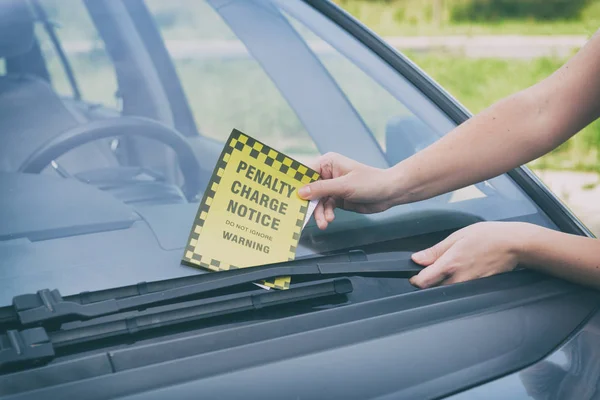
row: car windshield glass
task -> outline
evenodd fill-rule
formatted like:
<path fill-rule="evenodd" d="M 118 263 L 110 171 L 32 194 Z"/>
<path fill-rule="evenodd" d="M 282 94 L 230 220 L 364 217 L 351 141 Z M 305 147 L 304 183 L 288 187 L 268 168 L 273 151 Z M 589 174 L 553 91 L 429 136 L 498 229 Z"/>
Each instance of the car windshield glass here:
<path fill-rule="evenodd" d="M 360 42 L 301 0 L 152 0 L 127 2 L 70 0 L 0 1 L 0 272 L 0 305 L 9 303 L 13 296 L 46 288 L 60 288 L 62 295 L 196 274 L 200 271 L 179 264 L 198 204 L 226 139 L 234 127 L 303 162 L 332 150 L 381 169 L 396 164 L 436 141 L 456 125 L 410 82 Z M 551 226 L 550 221 L 509 177 L 503 176 L 419 203 L 395 207 L 374 216 L 338 211 L 336 222 L 323 233 L 311 221 L 303 231 L 296 257 L 314 256 L 457 227 L 480 220 L 520 219 Z"/>

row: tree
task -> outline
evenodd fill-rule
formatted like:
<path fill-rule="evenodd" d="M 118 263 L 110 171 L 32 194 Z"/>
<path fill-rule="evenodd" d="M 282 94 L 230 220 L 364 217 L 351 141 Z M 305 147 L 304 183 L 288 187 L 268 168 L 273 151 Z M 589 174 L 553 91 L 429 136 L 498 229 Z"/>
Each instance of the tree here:
<path fill-rule="evenodd" d="M 580 17 L 582 10 L 594 0 L 464 0 L 458 3 L 452 8 L 451 15 L 452 20 L 457 21 L 489 21 L 505 19 L 521 19 L 554 20 L 575 19 Z"/>

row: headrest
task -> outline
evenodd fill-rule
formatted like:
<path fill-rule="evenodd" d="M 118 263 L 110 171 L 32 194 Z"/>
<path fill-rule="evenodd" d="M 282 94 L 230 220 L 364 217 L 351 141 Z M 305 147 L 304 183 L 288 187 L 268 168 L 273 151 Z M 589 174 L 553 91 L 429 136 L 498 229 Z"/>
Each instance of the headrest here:
<path fill-rule="evenodd" d="M 26 0 L 0 0 L 0 58 L 5 58 L 12 57 L 26 53 L 31 49 L 34 39 L 34 16 Z"/>

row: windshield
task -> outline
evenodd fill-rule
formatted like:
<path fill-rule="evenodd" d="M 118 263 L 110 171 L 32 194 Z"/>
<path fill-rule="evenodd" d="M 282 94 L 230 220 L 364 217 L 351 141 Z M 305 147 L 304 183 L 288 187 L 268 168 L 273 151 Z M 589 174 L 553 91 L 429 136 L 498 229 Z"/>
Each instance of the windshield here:
<path fill-rule="evenodd" d="M 56 287 L 66 294 L 196 274 L 200 271 L 179 264 L 201 196 L 226 139 L 234 127 L 303 162 L 332 150 L 382 169 L 398 163 L 437 140 L 455 126 L 428 98 L 366 47 L 302 1 L 155 0 L 122 2 L 69 0 L 0 1 L 0 212 L 0 304 L 8 304 L 15 295 Z M 311 222 L 303 232 L 296 256 L 307 257 L 453 228 L 480 220 L 524 219 L 551 227 L 551 223 L 507 176 L 415 204 L 399 206 L 374 216 L 339 212 L 335 223 L 323 233 Z"/>

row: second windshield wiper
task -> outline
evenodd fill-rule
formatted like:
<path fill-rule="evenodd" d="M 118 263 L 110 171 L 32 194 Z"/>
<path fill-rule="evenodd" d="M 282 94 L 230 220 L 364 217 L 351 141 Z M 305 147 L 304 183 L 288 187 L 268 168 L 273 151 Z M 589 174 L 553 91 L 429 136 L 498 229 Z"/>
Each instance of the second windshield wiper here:
<path fill-rule="evenodd" d="M 343 254 L 288 262 L 228 271 L 203 274 L 197 277 L 195 283 L 153 292 L 144 293 L 122 298 L 115 298 L 84 304 L 62 298 L 58 290 L 41 290 L 34 294 L 16 296 L 13 300 L 13 310 L 21 326 L 32 325 L 57 324 L 75 320 L 84 320 L 127 311 L 144 309 L 149 307 L 171 303 L 201 295 L 212 291 L 255 282 L 279 276 L 299 276 L 317 279 L 351 275 L 372 276 L 389 276 L 403 278 L 410 278 L 422 269 L 408 258 L 383 260 L 368 260 L 364 252 L 356 251 Z"/>
<path fill-rule="evenodd" d="M 228 296 L 224 298 L 198 300 L 183 302 L 163 307 L 167 309 L 141 312 L 131 315 L 118 316 L 115 320 L 101 322 L 85 326 L 80 326 L 66 329 L 50 330 L 43 327 L 36 327 L 20 330 L 9 330 L 4 334 L 0 333 L 0 372 L 9 371 L 17 367 L 35 365 L 52 360 L 57 355 L 55 350 L 122 336 L 135 336 L 144 332 L 236 313 L 252 311 L 273 307 L 296 304 L 301 302 L 334 296 L 345 295 L 352 292 L 353 286 L 349 279 L 337 279 L 327 282 L 303 285 L 284 291 L 264 291 L 257 293 Z"/>

